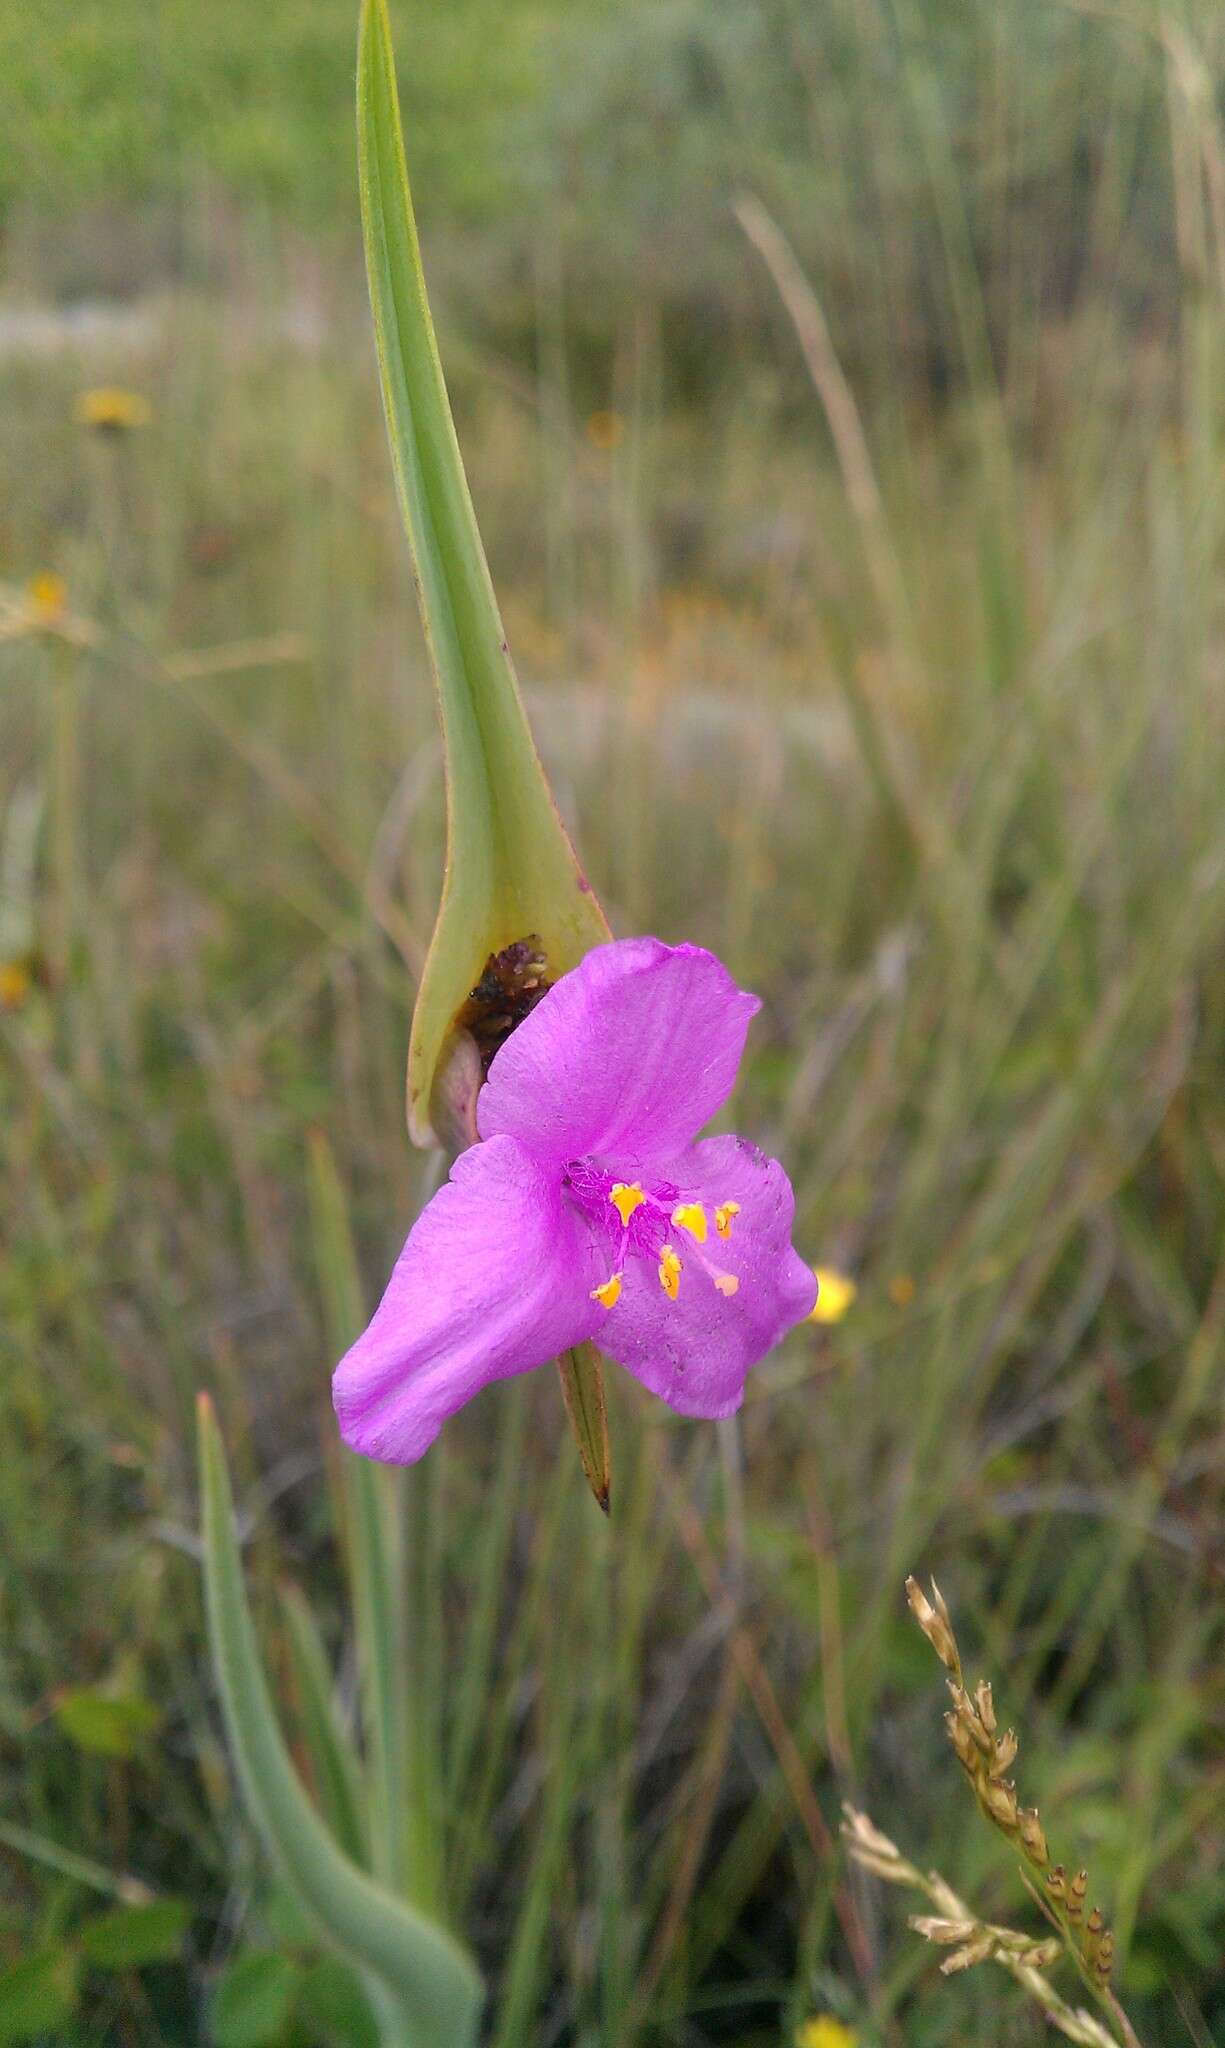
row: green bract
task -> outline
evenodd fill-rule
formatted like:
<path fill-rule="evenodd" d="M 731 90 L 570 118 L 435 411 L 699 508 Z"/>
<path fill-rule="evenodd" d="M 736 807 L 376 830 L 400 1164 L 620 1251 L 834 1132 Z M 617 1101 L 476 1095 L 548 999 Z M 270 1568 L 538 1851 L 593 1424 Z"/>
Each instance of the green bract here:
<path fill-rule="evenodd" d="M 450 1056 L 457 1015 L 491 955 L 530 937 L 539 940 L 550 980 L 571 968 L 610 933 L 559 817 L 533 741 L 512 667 L 456 437 L 428 303 L 405 163 L 386 0 L 363 0 L 358 57 L 359 175 L 368 272 L 382 388 L 398 494 L 412 553 L 419 598 L 439 699 L 446 753 L 448 848 L 440 910 L 415 1004 L 408 1064 L 409 1129 L 417 1143 L 431 1143 L 441 1123 L 437 1091 L 441 1070 Z"/>

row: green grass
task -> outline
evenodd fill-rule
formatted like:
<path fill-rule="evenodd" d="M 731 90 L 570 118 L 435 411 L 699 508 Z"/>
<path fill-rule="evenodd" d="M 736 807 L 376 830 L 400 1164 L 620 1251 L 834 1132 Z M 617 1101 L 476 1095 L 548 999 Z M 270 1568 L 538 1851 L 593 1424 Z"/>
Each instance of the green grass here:
<path fill-rule="evenodd" d="M 356 35 L 354 10 L 333 0 L 273 0 L 256 8 L 231 0 L 201 10 L 185 0 L 164 0 L 152 10 L 94 0 L 53 0 L 41 13 L 37 37 L 15 7 L 0 15 L 1 106 L 7 136 L 0 202 L 51 210 L 119 200 L 179 201 L 206 178 L 228 194 L 314 221 L 348 213 L 355 203 L 352 94 Z M 422 7 L 404 21 L 405 91 L 423 160 L 458 214 L 481 214 L 500 204 L 497 171 L 516 112 L 541 92 L 548 33 L 556 34 L 565 11 L 553 0 L 522 0 L 508 8 L 484 0 L 460 0 L 453 7 Z M 601 0 L 589 0 L 589 17 L 599 19 Z"/>
<path fill-rule="evenodd" d="M 868 259 L 852 205 L 820 226 L 811 272 L 853 371 L 881 512 L 858 516 L 760 258 L 723 222 L 688 253 L 726 317 L 715 349 L 662 279 L 627 280 L 614 246 L 598 321 L 527 215 L 538 347 L 510 357 L 477 277 L 452 288 L 441 325 L 475 497 L 545 753 L 615 927 L 711 944 L 765 1000 L 735 1113 L 794 1173 L 800 1243 L 858 1278 L 859 1301 L 836 1329 L 798 1332 L 756 1375 L 736 1429 L 684 1426 L 614 1379 L 614 1519 L 591 1509 L 549 1374 L 486 1392 L 413 1479 L 432 1752 L 447 1795 L 438 1880 L 492 1975 L 491 2040 L 608 2048 L 782 2044 L 807 2012 L 838 2011 L 873 2048 L 1037 2038 L 1005 1979 L 940 1979 L 893 1898 L 858 1893 L 825 1841 L 845 1795 L 994 1918 L 1025 1912 L 1008 1857 L 973 1817 L 940 1728 L 939 1677 L 902 1607 L 904 1573 L 934 1570 L 1022 1742 L 1018 1779 L 1064 1861 L 1083 1858 L 1120 1940 L 1120 1988 L 1147 2048 L 1215 2041 L 1225 2029 L 1222 1454 L 1225 978 L 1221 251 L 1210 211 L 1220 128 L 1176 89 L 1153 125 L 1161 58 L 1128 42 L 1137 67 L 1093 100 L 1083 266 L 1058 304 L 1003 231 L 1028 205 L 1026 126 L 986 139 L 924 116 L 923 72 L 911 71 L 896 223 L 921 223 L 928 346 L 890 358 L 913 274 Z M 89 645 L 30 634 L 0 642 L 0 873 L 41 805 L 32 892 L 9 882 L 4 916 L 44 973 L 0 1030 L 0 1782 L 0 1959 L 50 1956 L 71 2015 L 44 2029 L 54 2043 L 204 2041 L 202 2002 L 235 1956 L 274 1951 L 256 1988 L 298 2000 L 278 2040 L 360 2040 L 361 2015 L 263 1869 L 228 1775 L 202 1639 L 192 1449 L 195 1390 L 217 1398 L 266 1642 L 292 1727 L 304 1674 L 286 1583 L 305 1590 L 350 1702 L 353 1651 L 327 1379 L 360 1288 L 372 1301 L 415 1209 L 422 1172 L 402 1133 L 411 977 L 437 901 L 442 810 L 432 704 L 392 492 L 355 255 L 318 266 L 319 340 L 285 339 L 305 244 L 271 217 L 227 229 L 224 293 L 181 284 L 131 351 L 0 360 L 0 580 L 59 571 Z M 182 1955 L 136 1968 L 100 1966 L 81 1930 L 125 1877 L 192 1908 Z M 881 162 L 866 26 L 838 128 L 811 155 L 859 204 Z M 146 392 L 154 423 L 122 442 L 90 441 L 71 420 L 73 392 L 105 378 Z M 268 134 L 322 184 L 351 166 L 347 85 L 320 95 L 318 131 Z M 125 109 L 152 188 L 169 87 Z M 982 107 L 999 51 L 985 10 L 965 9 Z M 1180 166 L 1180 270 L 1156 247 L 1173 158 Z M 278 10 L 260 9 L 244 56 L 257 77 L 281 47 Z M 1035 68 L 1008 104 L 1037 112 L 1057 83 Z M 344 9 L 294 18 L 349 52 Z M 610 451 L 586 416 L 613 405 L 625 432 Z M 845 1937 L 848 1902 L 868 1932 L 865 1978 Z M 457 280 L 474 244 L 442 240 L 440 272 Z M 1041 206 L 1080 205 L 1064 161 Z M 982 191 L 1004 225 L 983 257 Z M 28 157 L 23 205 L 46 201 Z"/>

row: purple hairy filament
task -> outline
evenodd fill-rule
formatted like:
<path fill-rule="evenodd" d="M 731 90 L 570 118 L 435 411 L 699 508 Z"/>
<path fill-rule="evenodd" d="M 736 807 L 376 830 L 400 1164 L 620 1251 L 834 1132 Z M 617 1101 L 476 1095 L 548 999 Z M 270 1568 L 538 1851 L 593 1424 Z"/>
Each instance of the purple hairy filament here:
<path fill-rule="evenodd" d="M 579 1159 L 566 1166 L 562 1185 L 571 1203 L 609 1244 L 610 1270 L 608 1278 L 591 1290 L 591 1298 L 610 1311 L 620 1299 L 627 1258 L 632 1257 L 655 1265 L 658 1283 L 668 1300 L 677 1300 L 685 1267 L 691 1265 L 727 1299 L 737 1294 L 739 1278 L 723 1269 L 702 1249 L 710 1235 L 706 1207 L 699 1201 L 685 1200 L 678 1185 L 662 1180 L 628 1182 L 593 1159 Z M 730 1199 L 715 1207 L 713 1219 L 717 1237 L 729 1238 L 740 1204 Z"/>

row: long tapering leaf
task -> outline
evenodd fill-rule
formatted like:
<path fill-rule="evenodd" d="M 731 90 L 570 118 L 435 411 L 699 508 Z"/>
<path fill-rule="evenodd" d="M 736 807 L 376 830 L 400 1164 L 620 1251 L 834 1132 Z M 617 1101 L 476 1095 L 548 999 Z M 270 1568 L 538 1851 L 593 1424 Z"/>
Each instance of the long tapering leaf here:
<path fill-rule="evenodd" d="M 421 609 L 439 696 L 447 760 L 448 853 L 440 911 L 417 999 L 409 1055 L 409 1124 L 419 1143 L 428 1141 L 434 1080 L 454 1019 L 489 956 L 532 934 L 540 939 L 552 975 L 567 971 L 610 933 L 577 861 L 540 765 L 513 671 L 456 438 L 428 302 L 406 170 L 386 0 L 363 0 L 358 53 L 359 177 L 368 273 L 381 381 L 397 489 L 412 552 Z"/>
<path fill-rule="evenodd" d="M 206 1599 L 210 1636 L 230 1744 L 247 1804 L 271 1852 L 299 1897 L 329 1937 L 352 1962 L 387 1986 L 404 2018 L 404 2048 L 467 2048 L 475 2039 L 483 1989 L 472 1961 L 447 1931 L 373 1882 L 338 1847 L 302 1787 L 285 1745 L 263 1671 L 233 1528 L 232 1499 L 223 1448 L 210 1401 L 202 1396 L 199 1409 L 199 1463 L 203 1510 Z"/>

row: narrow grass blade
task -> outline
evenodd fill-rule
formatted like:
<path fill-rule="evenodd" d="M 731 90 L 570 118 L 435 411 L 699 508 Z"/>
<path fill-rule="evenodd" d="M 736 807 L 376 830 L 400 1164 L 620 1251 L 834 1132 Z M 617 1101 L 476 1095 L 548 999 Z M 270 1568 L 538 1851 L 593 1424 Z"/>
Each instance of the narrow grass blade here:
<path fill-rule="evenodd" d="M 400 1472 L 344 1452 L 344 1483 L 350 1584 L 352 1588 L 368 1771 L 368 1791 L 372 1866 L 379 1879 L 401 1894 L 408 1890 L 406 1839 L 408 1820 L 408 1709 L 406 1697 L 405 1591 L 400 1524 Z"/>
<path fill-rule="evenodd" d="M 117 1873 L 34 1832 L 0 1819 L 0 1845 L 47 1867 L 79 1884 L 134 1905 L 151 1903 L 155 1895 L 141 1880 L 123 1873 Z"/>
<path fill-rule="evenodd" d="M 373 1882 L 340 1849 L 306 1795 L 287 1752 L 263 1672 L 234 1535 L 232 1501 L 224 1454 L 211 1403 L 201 1396 L 199 1411 L 199 1452 L 208 1625 L 229 1740 L 247 1804 L 271 1852 L 299 1897 L 344 1955 L 386 1985 L 403 2016 L 405 2042 L 416 2048 L 463 2048 L 474 2041 L 482 1998 L 479 1976 L 466 1953 L 445 1930 Z"/>
<path fill-rule="evenodd" d="M 406 1834 L 409 1824 L 407 1803 L 408 1705 L 406 1697 L 405 1590 L 400 1537 L 402 1475 L 346 1453 L 343 1458 L 343 1501 L 362 1698 L 362 1714 L 368 1764 L 368 1839 L 374 1874 L 398 1893 L 407 1892 Z M 330 1345 L 337 1358 L 360 1333 L 364 1319 L 361 1283 L 344 1192 L 326 1134 L 317 1130 L 310 1138 L 308 1183 L 314 1252 Z"/>
<path fill-rule="evenodd" d="M 359 1759 L 339 1715 L 325 1650 L 312 1612 L 299 1587 L 288 1586 L 280 1597 L 303 1737 L 321 1810 L 338 1844 L 355 1863 L 368 1867 L 369 1849 L 364 1809 L 364 1790 Z"/>
<path fill-rule="evenodd" d="M 443 1622 L 442 1546 L 445 1508 L 444 1459 L 435 1458 L 400 1476 L 404 1482 L 401 1534 L 407 1625 L 404 1663 L 407 1704 L 407 1745 L 405 1762 L 410 1829 L 405 1845 L 409 1895 L 424 1912 L 443 1914 L 446 1907 L 444 1702 L 449 1715 L 449 1673 Z"/>
<path fill-rule="evenodd" d="M 363 1292 L 345 1194 L 331 1145 L 324 1130 L 316 1128 L 308 1134 L 308 1193 L 315 1269 L 323 1301 L 326 1332 L 330 1349 L 339 1357 L 359 1336 L 366 1320 Z"/>
<path fill-rule="evenodd" d="M 523 1382 L 508 1388 L 507 1420 L 498 1442 L 496 1466 L 466 1560 L 468 1610 L 461 1645 L 455 1660 L 448 1720 L 450 1738 L 446 1785 L 447 1803 L 468 1802 L 470 1772 L 479 1746 L 488 1743 L 489 1704 L 493 1694 L 493 1674 L 502 1579 L 512 1552 L 511 1521 L 522 1464 L 527 1415 Z"/>

